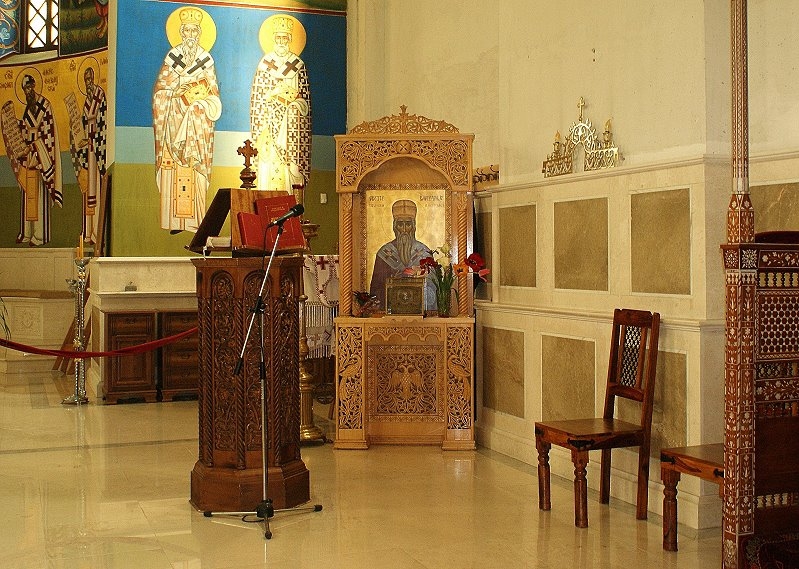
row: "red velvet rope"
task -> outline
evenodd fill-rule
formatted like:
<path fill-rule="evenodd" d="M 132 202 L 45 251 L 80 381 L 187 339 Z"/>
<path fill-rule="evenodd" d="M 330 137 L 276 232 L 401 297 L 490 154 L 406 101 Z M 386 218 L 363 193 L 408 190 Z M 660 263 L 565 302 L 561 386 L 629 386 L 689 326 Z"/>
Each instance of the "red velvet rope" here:
<path fill-rule="evenodd" d="M 165 345 L 175 342 L 194 334 L 198 331 L 198 327 L 194 327 L 190 329 L 175 335 L 138 345 L 121 348 L 117 350 L 96 352 L 91 352 L 83 351 L 77 352 L 73 350 L 54 350 L 38 348 L 21 344 L 0 337 L 0 345 L 14 350 L 32 354 L 53 356 L 65 358 L 80 359 L 134 355 L 154 350 Z"/>

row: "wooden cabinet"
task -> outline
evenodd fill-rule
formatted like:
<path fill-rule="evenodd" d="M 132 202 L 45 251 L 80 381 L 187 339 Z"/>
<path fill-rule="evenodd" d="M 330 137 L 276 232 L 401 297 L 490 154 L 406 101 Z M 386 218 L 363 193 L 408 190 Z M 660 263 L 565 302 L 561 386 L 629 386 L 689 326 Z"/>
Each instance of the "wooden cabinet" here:
<path fill-rule="evenodd" d="M 106 403 L 151 402 L 181 398 L 197 398 L 198 364 L 197 352 L 198 342 L 196 334 L 159 348 L 138 354 L 105 358 L 103 397 Z M 104 350 L 109 351 L 141 345 L 182 332 L 197 325 L 197 311 L 158 312 L 154 311 L 126 312 L 110 312 L 105 314 L 105 343 Z"/>
<path fill-rule="evenodd" d="M 103 397 L 107 403 L 119 403 L 125 400 L 153 402 L 157 400 L 157 378 L 155 372 L 155 355 L 152 351 L 139 354 L 106 358 L 103 389 Z M 152 312 L 107 313 L 105 336 L 106 340 L 105 351 L 111 351 L 143 344 L 156 340 L 156 313 Z"/>
<path fill-rule="evenodd" d="M 162 347 L 160 362 L 161 379 L 160 384 L 161 396 L 163 400 L 171 400 L 197 397 L 198 377 L 198 335 L 194 334 Z M 183 332 L 198 325 L 197 311 L 191 312 L 169 312 L 160 314 L 160 321 L 161 337 L 168 337 Z"/>

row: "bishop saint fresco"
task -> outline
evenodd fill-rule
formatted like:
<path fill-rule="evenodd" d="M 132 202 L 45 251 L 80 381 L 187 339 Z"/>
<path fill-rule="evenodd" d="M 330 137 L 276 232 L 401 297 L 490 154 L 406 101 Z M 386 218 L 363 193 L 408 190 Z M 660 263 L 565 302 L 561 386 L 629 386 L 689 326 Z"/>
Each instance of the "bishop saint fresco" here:
<path fill-rule="evenodd" d="M 63 203 L 60 148 L 54 113 L 50 101 L 37 91 L 37 80 L 32 74 L 24 73 L 21 79 L 21 88 L 25 98 L 25 108 L 20 121 L 15 118 L 13 103 L 7 100 L 2 109 L 2 130 L 7 153 L 20 190 L 20 228 L 15 242 L 38 246 L 50 242 L 50 210 L 52 206 L 62 207 Z"/>
<path fill-rule="evenodd" d="M 261 46 L 270 48 L 259 63 L 252 83 L 250 112 L 251 116 L 251 134 L 258 152 L 256 185 L 258 190 L 281 190 L 296 194 L 293 188 L 297 186 L 306 187 L 310 177 L 311 137 L 311 102 L 307 69 L 298 54 L 305 45 L 305 33 L 301 23 L 293 17 L 279 15 L 267 19 L 261 29 Z"/>
<path fill-rule="evenodd" d="M 210 182 L 213 153 L 215 122 L 221 116 L 222 108 L 213 57 L 200 43 L 210 46 L 215 38 L 215 28 L 209 16 L 198 8 L 189 7 L 178 10 L 180 40 L 166 55 L 155 83 L 153 93 L 153 123 L 155 139 L 156 179 L 160 195 L 160 226 L 175 233 L 185 230 L 196 232 L 206 212 L 206 195 Z M 168 34 L 171 19 L 167 23 Z"/>

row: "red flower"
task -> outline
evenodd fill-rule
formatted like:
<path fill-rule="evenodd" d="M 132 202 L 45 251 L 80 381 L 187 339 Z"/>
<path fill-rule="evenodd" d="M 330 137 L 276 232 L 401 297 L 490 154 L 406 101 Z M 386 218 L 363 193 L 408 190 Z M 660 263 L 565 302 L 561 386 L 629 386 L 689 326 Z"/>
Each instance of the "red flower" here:
<path fill-rule="evenodd" d="M 428 273 L 432 270 L 436 269 L 439 265 L 431 256 L 420 259 L 419 266 L 423 273 Z"/>
<path fill-rule="evenodd" d="M 475 272 L 478 272 L 485 268 L 485 263 L 480 254 L 476 252 L 472 252 L 465 260 L 465 264 Z"/>

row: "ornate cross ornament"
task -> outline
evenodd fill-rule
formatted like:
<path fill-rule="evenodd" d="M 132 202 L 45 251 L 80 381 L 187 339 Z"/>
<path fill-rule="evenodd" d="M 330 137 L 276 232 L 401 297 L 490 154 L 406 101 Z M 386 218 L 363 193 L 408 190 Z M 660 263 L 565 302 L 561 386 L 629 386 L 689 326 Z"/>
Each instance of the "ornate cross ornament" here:
<path fill-rule="evenodd" d="M 560 132 L 556 132 L 552 153 L 548 154 L 542 169 L 544 177 L 548 177 L 572 173 L 574 169 L 574 156 L 578 146 L 582 145 L 584 149 L 584 171 L 590 171 L 608 168 L 617 166 L 621 158 L 618 148 L 613 144 L 610 118 L 606 121 L 604 131 L 600 140 L 590 120 L 583 117 L 583 109 L 586 105 L 584 98 L 580 96 L 577 105 L 579 112 L 578 122 L 572 123 L 565 140 L 562 144 Z"/>
<path fill-rule="evenodd" d="M 256 188 L 254 182 L 257 174 L 251 170 L 251 159 L 259 154 L 258 152 L 249 139 L 245 141 L 243 146 L 237 149 L 237 154 L 238 154 L 244 157 L 244 168 L 239 175 L 242 182 L 241 188 L 250 189 Z"/>

